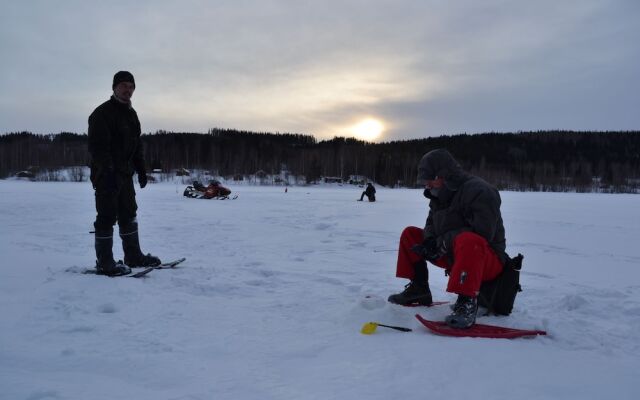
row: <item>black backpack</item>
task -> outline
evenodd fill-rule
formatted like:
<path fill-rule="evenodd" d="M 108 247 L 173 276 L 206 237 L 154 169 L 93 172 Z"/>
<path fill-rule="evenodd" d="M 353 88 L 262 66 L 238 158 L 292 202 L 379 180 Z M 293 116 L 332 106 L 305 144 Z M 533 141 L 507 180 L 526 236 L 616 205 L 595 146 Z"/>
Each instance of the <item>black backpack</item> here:
<path fill-rule="evenodd" d="M 494 280 L 485 282 L 481 285 L 480 292 L 478 296 L 478 305 L 487 308 L 487 314 L 493 313 L 497 315 L 509 315 L 513 308 L 515 298 L 518 292 L 522 291 L 519 281 L 523 258 L 523 254 L 519 254 L 514 258 L 508 257 L 502 273 Z"/>

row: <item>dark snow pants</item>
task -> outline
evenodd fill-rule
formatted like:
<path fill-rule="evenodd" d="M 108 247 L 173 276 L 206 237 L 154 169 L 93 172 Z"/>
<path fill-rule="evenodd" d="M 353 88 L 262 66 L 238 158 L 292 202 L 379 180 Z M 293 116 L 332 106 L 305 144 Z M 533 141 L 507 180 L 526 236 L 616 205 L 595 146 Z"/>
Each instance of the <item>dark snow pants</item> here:
<path fill-rule="evenodd" d="M 501 273 L 503 266 L 498 257 L 484 238 L 472 232 L 463 232 L 456 236 L 453 242 L 453 264 L 450 264 L 448 257 L 443 256 L 432 263 L 449 271 L 449 279 L 446 291 L 473 297 L 477 296 L 482 282 L 493 280 Z M 423 243 L 423 229 L 411 226 L 404 229 L 400 238 L 397 265 L 396 276 L 408 279 L 414 279 L 414 264 L 423 258 L 411 251 L 412 245 Z"/>
<path fill-rule="evenodd" d="M 117 184 L 115 188 L 110 188 L 100 181 L 96 183 L 95 198 L 97 216 L 94 225 L 96 232 L 110 232 L 117 220 L 121 229 L 135 223 L 137 208 L 135 193 L 132 176 L 117 175 Z"/>
<path fill-rule="evenodd" d="M 376 201 L 375 196 L 375 194 L 367 194 L 366 190 L 365 192 L 362 192 L 360 199 L 361 202 L 366 194 L 368 199 L 370 202 L 374 202 Z"/>

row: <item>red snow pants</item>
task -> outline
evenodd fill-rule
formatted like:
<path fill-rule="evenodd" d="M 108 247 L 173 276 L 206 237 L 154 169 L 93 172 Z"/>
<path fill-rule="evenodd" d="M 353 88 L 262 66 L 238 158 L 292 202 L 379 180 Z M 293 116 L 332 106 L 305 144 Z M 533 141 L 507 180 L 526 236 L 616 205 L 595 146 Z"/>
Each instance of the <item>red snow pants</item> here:
<path fill-rule="evenodd" d="M 482 282 L 493 280 L 501 273 L 503 266 L 498 257 L 485 239 L 476 233 L 470 232 L 462 232 L 455 237 L 453 243 L 453 266 L 449 261 L 447 255 L 437 259 L 433 264 L 449 271 L 449 279 L 446 291 L 473 297 L 477 296 Z M 412 246 L 423 242 L 423 229 L 412 226 L 404 228 L 400 238 L 397 265 L 396 276 L 408 279 L 414 279 L 414 270 L 413 265 L 423 259 L 411 250 Z"/>

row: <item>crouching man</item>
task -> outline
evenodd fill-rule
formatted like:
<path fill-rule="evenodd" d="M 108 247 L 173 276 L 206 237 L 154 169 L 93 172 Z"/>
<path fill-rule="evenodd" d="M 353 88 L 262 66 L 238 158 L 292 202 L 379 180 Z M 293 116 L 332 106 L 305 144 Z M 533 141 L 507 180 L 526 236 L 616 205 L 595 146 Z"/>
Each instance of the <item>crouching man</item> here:
<path fill-rule="evenodd" d="M 484 180 L 466 173 L 446 149 L 436 149 L 425 154 L 419 162 L 418 171 L 418 182 L 425 185 L 424 196 L 430 200 L 428 217 L 424 228 L 406 227 L 400 237 L 396 276 L 410 280 L 403 292 L 389 296 L 388 302 L 404 305 L 415 304 L 431 305 L 432 298 L 428 283 L 427 261 L 444 269 L 449 277 L 446 291 L 459 294 L 452 313 L 444 321 L 453 328 L 470 328 L 475 322 L 477 311 L 477 298 L 482 282 L 493 280 L 500 274 L 507 259 L 505 233 L 500 210 L 501 199 L 498 191 Z"/>

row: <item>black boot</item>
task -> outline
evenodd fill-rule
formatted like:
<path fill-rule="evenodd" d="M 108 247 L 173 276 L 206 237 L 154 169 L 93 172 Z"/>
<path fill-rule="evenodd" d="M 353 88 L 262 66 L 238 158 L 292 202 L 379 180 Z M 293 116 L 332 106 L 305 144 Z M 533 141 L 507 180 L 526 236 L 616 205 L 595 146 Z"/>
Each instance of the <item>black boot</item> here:
<path fill-rule="evenodd" d="M 389 296 L 388 301 L 392 303 L 403 305 L 410 305 L 416 303 L 422 305 L 430 305 L 432 302 L 432 297 L 428 283 L 428 270 L 424 261 L 419 261 L 413 265 L 415 273 L 414 278 L 410 283 L 405 286 L 405 290 L 403 292 Z"/>
<path fill-rule="evenodd" d="M 124 263 L 130 267 L 149 267 L 161 265 L 161 262 L 159 258 L 150 254 L 143 254 L 140 248 L 138 232 L 138 226 L 137 222 L 133 222 L 120 227 L 120 235 L 122 242 L 124 253 Z"/>
<path fill-rule="evenodd" d="M 478 307 L 476 298 L 462 295 L 459 295 L 454 307 L 453 313 L 445 318 L 445 321 L 448 326 L 455 328 L 465 329 L 471 327 L 475 322 Z"/>
<path fill-rule="evenodd" d="M 97 274 L 112 276 L 116 276 L 129 274 L 132 271 L 120 261 L 116 263 L 113 258 L 112 250 L 113 240 L 113 228 L 106 230 L 100 230 L 96 229 L 95 236 L 96 266 Z"/>

